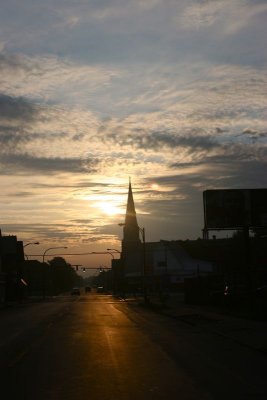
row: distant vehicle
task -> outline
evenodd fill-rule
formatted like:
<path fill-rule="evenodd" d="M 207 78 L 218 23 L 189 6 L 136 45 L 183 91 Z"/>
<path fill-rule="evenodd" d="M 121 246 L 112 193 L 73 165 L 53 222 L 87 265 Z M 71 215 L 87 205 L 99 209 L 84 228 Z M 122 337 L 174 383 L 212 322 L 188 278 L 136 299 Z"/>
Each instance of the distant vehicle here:
<path fill-rule="evenodd" d="M 91 292 L 91 287 L 90 286 L 86 286 L 85 288 L 85 292 Z"/>
<path fill-rule="evenodd" d="M 104 290 L 103 286 L 99 286 L 98 288 L 97 286 L 97 293 L 103 293 L 104 291 Z"/>
<path fill-rule="evenodd" d="M 78 288 L 73 288 L 71 291 L 71 295 L 80 295 L 80 289 Z"/>

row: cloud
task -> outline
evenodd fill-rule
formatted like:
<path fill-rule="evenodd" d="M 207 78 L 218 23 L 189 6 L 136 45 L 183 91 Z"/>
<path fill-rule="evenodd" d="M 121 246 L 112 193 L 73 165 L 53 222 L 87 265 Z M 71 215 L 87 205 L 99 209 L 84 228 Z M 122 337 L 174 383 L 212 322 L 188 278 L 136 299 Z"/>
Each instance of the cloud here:
<path fill-rule="evenodd" d="M 0 173 L 10 175 L 15 174 L 22 175 L 27 174 L 30 172 L 36 174 L 43 173 L 41 174 L 72 173 L 89 173 L 96 172 L 100 160 L 95 159 L 91 159 L 61 158 L 57 157 L 51 158 L 35 157 L 28 154 L 6 154 L 1 157 L 0 164 L 1 162 L 3 170 Z"/>
<path fill-rule="evenodd" d="M 29 123 L 36 119 L 38 115 L 38 109 L 31 103 L 25 99 L 21 98 L 13 98 L 9 96 L 3 95 L 5 94 L 0 95 L 0 119 L 3 120 L 10 120 L 8 121 L 16 120 L 25 122 Z"/>
<path fill-rule="evenodd" d="M 37 121 L 39 114 L 39 110 L 33 103 L 21 98 L 14 98 L 4 95 L 0 95 L 0 154 L 6 153 L 12 151 L 13 153 L 16 149 L 20 148 L 40 136 L 32 131 L 32 127 Z"/>
<path fill-rule="evenodd" d="M 265 124 L 264 111 L 266 100 L 263 87 L 266 82 L 263 71 L 250 68 L 231 67 L 226 65 L 210 67 L 208 77 L 188 83 L 181 89 L 172 84 L 168 90 L 171 79 L 177 77 L 171 75 L 172 69 L 154 70 L 149 83 L 151 100 L 132 96 L 139 108 L 143 108 L 143 113 L 129 113 L 120 118 L 114 114 L 112 118 L 104 118 L 100 119 L 98 115 L 79 107 L 52 105 L 44 105 L 19 97 L 2 96 L 3 111 L 1 116 L 2 128 L 0 132 L 0 139 L 5 157 L 2 162 L 9 166 L 10 172 L 29 170 L 35 162 L 35 171 L 64 171 L 86 173 L 86 171 L 95 172 L 101 168 L 107 171 L 126 163 L 129 170 L 134 163 L 136 168 L 142 157 L 142 163 L 150 163 L 154 167 L 164 164 L 166 169 L 173 164 L 174 153 L 179 151 L 179 162 L 185 165 L 192 163 L 192 158 L 197 162 L 205 157 L 208 152 L 217 156 L 228 150 L 230 145 L 241 132 L 256 131 L 262 133 L 256 136 L 261 140 L 264 148 L 264 128 Z M 170 75 L 162 85 L 162 93 L 158 89 L 158 83 L 153 84 L 156 75 L 161 73 L 165 76 Z M 156 100 L 156 92 L 159 111 L 149 113 L 149 104 Z M 201 64 L 200 71 L 207 70 L 207 65 Z M 97 160 L 90 150 L 93 144 Z M 65 159 L 70 161 L 70 169 L 66 167 Z M 237 152 L 240 157 L 240 150 L 236 147 L 231 153 Z M 87 159 L 96 161 L 84 164 Z M 246 96 L 247 91 L 251 93 L 250 97 Z M 244 134 L 244 139 L 251 136 Z M 12 104 L 16 105 L 12 111 Z M 49 160 L 52 160 L 48 168 Z M 229 146 L 224 145 L 229 142 Z"/>
<path fill-rule="evenodd" d="M 111 140 L 115 142 L 122 147 L 131 145 L 133 149 L 135 148 L 147 150 L 161 151 L 165 148 L 172 149 L 186 147 L 184 148 L 205 149 L 210 149 L 218 146 L 215 139 L 210 135 L 202 135 L 192 134 L 192 132 L 188 135 L 181 135 L 174 133 L 164 131 L 160 132 L 156 132 L 142 131 L 136 133 L 135 132 L 124 135 L 123 134 L 119 136 L 114 133 L 108 135 L 103 139 L 107 141 Z"/>
<path fill-rule="evenodd" d="M 93 219 L 78 219 L 70 221 L 73 222 L 75 224 L 81 225 L 85 225 L 90 223 L 93 222 Z"/>
<path fill-rule="evenodd" d="M 216 23 L 225 13 L 228 8 L 226 4 L 229 6 L 231 2 L 227 1 L 217 0 L 210 0 L 204 1 L 201 0 L 197 1 L 188 1 L 189 5 L 185 8 L 182 14 L 178 19 L 179 23 L 182 24 L 183 29 L 189 30 L 190 29 L 198 29 L 201 27 L 208 27 Z"/>
<path fill-rule="evenodd" d="M 98 120 L 88 111 L 71 107 L 47 106 L 25 98 L 0 95 L 0 154 L 6 154 L 6 158 L 12 159 L 12 154 L 18 155 L 19 154 L 37 154 L 41 157 L 46 158 L 64 158 L 70 156 L 70 158 L 83 158 L 87 157 L 79 151 L 80 139 L 86 136 L 85 140 L 92 139 L 95 134 L 95 129 L 98 125 Z M 76 146 L 71 146 L 72 141 L 77 142 Z M 76 154 L 72 154 L 75 147 L 77 149 Z M 51 146 L 52 142 L 55 145 Z"/>
<path fill-rule="evenodd" d="M 82 239 L 82 243 L 97 243 L 97 242 L 105 244 L 109 243 L 111 241 L 116 241 L 118 240 L 117 236 L 113 234 L 109 235 L 106 234 L 101 232 L 97 235 L 96 233 L 94 236 L 94 234 Z M 102 230 L 105 231 L 105 229 Z"/>
<path fill-rule="evenodd" d="M 217 146 L 214 150 L 216 151 L 211 152 L 207 148 L 205 152 L 199 153 L 195 152 L 193 147 L 191 150 L 192 157 L 188 159 L 188 160 L 188 166 L 201 165 L 206 164 L 204 165 L 222 164 L 224 163 L 230 165 L 234 162 L 235 163 L 239 162 L 241 164 L 244 162 L 251 162 L 255 161 L 258 162 L 265 163 L 267 158 L 267 147 L 260 145 L 253 145 L 253 148 L 250 144 L 242 143 L 229 143 L 219 144 L 219 142 Z M 176 168 L 185 167 L 187 164 L 185 161 L 184 164 L 182 159 L 175 163 L 171 164 L 171 168 Z"/>
<path fill-rule="evenodd" d="M 19 191 L 15 192 L 10 192 L 6 195 L 11 198 L 13 197 L 16 198 L 16 197 L 21 198 L 30 198 L 36 195 L 35 194 L 33 191 Z"/>
<path fill-rule="evenodd" d="M 192 1 L 188 1 L 186 6 L 181 14 L 177 18 L 177 20 L 185 30 L 197 30 L 205 28 L 206 29 L 214 26 L 217 28 L 219 27 L 225 34 L 232 35 L 254 23 L 255 18 L 267 12 L 267 7 L 266 2 L 248 1 L 238 0 L 234 1 L 230 0 L 196 0 Z"/>
<path fill-rule="evenodd" d="M 79 240 L 83 236 L 89 234 L 84 232 L 80 229 L 79 233 L 72 229 L 74 225 L 62 224 L 54 224 L 51 222 L 50 224 L 46 224 L 38 222 L 37 224 L 32 224 L 27 222 L 23 224 L 21 223 L 2 223 L 1 226 L 2 230 L 4 233 L 20 235 L 22 233 L 24 237 L 30 235 L 33 237 L 38 237 L 39 240 L 51 239 L 60 241 L 75 240 Z M 27 252 L 28 253 L 35 254 L 39 253 L 38 249 L 32 250 Z M 67 253 L 67 250 L 63 251 Z"/>
<path fill-rule="evenodd" d="M 249 128 L 247 128 L 242 131 L 242 135 L 248 136 L 254 140 L 258 140 L 262 138 L 266 138 L 267 136 L 267 131 L 265 131 L 259 132 L 258 130 L 254 130 Z"/>
<path fill-rule="evenodd" d="M 106 188 L 110 186 L 106 183 L 104 182 L 93 182 L 87 179 L 83 179 L 85 180 L 76 180 L 71 183 L 69 182 L 71 181 L 64 181 L 64 183 L 62 183 L 62 181 L 57 183 L 57 188 L 63 188 L 74 189 L 87 188 L 91 190 L 97 189 L 102 191 L 105 187 Z M 34 189 L 42 189 L 47 190 L 55 188 L 53 183 L 36 182 L 31 184 Z"/>
<path fill-rule="evenodd" d="M 2 92 L 9 96 L 20 97 L 20 96 L 35 99 L 44 102 L 59 101 L 65 93 L 71 93 L 71 96 L 76 98 L 78 90 L 80 97 L 83 88 L 86 86 L 88 90 L 88 95 L 98 89 L 109 84 L 112 78 L 118 75 L 118 70 L 111 67 L 108 68 L 103 65 L 88 65 L 51 55 L 38 55 L 30 57 L 22 54 L 11 54 L 5 51 L 0 54 L 0 70 L 1 74 L 0 81 Z"/>

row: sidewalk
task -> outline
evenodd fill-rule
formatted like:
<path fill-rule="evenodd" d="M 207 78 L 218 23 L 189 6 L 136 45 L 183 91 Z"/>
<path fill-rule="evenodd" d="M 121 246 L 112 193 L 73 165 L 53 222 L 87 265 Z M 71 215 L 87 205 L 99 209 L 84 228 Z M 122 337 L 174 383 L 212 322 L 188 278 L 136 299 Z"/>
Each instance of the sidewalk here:
<path fill-rule="evenodd" d="M 247 315 L 243 316 L 237 312 L 235 316 L 233 311 L 217 307 L 210 306 L 190 305 L 184 304 L 183 298 L 182 294 L 176 293 L 170 295 L 165 301 L 165 303 L 161 303 L 158 297 L 154 296 L 150 296 L 149 303 L 145 305 L 144 298 L 139 296 L 135 298 L 131 297 L 124 299 L 130 304 L 139 305 L 176 319 L 184 323 L 204 329 L 232 340 L 242 345 L 267 355 L 267 320 L 261 321 L 252 319 Z"/>

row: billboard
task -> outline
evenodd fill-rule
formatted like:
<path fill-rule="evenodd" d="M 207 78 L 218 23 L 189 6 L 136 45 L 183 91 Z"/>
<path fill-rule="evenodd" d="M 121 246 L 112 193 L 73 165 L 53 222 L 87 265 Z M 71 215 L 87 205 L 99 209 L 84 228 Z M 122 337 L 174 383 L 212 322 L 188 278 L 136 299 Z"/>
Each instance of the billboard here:
<path fill-rule="evenodd" d="M 253 189 L 255 190 L 251 190 L 251 216 L 252 226 L 259 227 L 267 227 L 267 189 Z"/>
<path fill-rule="evenodd" d="M 208 190 L 203 192 L 204 213 L 205 229 L 233 229 L 247 227 L 267 227 L 267 189 L 223 189 L 221 190 Z"/>

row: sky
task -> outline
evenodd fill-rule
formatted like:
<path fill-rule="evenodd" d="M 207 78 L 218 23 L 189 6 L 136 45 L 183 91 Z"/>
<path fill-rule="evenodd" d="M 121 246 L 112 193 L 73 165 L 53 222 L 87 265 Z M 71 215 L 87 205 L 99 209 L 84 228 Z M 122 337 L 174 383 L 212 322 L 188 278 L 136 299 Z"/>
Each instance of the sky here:
<path fill-rule="evenodd" d="M 27 254 L 43 254 L 49 247 L 68 247 L 68 253 L 105 252 L 107 248 L 121 249 L 122 228 L 117 224 L 124 223 L 129 177 L 131 178 L 139 227 L 145 227 L 147 241 L 195 239 L 202 236 L 203 220 L 203 191 L 208 189 L 243 188 L 267 188 L 267 45 L 267 0 L 74 0 L 0 0 L 0 227 L 3 235 L 14 235 L 25 243 L 40 241 L 40 246 L 27 246 Z M 92 267 L 110 264 L 112 255 L 65 256 L 68 262 Z M 55 253 L 67 253 L 62 248 Z"/>

